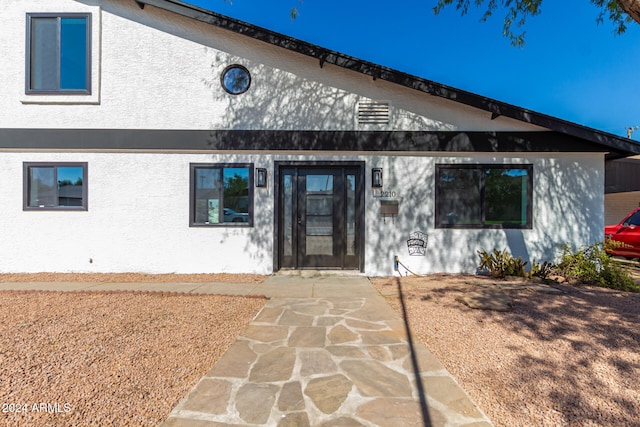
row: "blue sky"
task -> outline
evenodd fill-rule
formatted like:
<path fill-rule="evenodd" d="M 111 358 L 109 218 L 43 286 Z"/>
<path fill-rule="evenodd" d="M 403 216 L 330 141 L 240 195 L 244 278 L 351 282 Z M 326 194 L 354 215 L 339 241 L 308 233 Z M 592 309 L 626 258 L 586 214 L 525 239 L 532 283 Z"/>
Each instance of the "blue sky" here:
<path fill-rule="evenodd" d="M 530 18 L 526 28 L 526 47 L 516 49 L 501 35 L 503 13 L 499 10 L 487 23 L 478 22 L 482 11 L 473 9 L 463 17 L 452 7 L 435 16 L 432 11 L 436 0 L 403 0 L 396 2 L 373 0 L 275 0 L 194 0 L 188 2 L 253 24 L 353 56 L 454 87 L 625 137 L 629 126 L 640 126 L 640 25 L 633 23 L 624 35 L 615 37 L 611 23 L 596 24 L 598 10 L 587 1 L 544 1 L 541 16 Z M 292 5 L 300 8 L 299 18 L 292 20 L 289 15 Z M 640 141 L 640 128 L 633 135 L 633 140 Z"/>

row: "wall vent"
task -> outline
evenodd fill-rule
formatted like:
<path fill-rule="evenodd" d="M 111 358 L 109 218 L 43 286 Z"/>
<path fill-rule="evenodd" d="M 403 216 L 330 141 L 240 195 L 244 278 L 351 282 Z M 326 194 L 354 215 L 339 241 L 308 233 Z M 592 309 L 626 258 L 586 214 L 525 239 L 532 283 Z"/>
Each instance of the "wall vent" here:
<path fill-rule="evenodd" d="M 388 101 L 360 101 L 358 104 L 358 124 L 389 124 L 389 120 L 390 110 Z"/>

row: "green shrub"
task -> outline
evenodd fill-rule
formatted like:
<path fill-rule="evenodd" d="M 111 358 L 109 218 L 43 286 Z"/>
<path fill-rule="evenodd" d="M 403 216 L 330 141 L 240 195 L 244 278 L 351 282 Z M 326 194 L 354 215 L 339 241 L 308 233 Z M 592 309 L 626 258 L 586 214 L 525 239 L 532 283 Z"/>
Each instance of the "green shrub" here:
<path fill-rule="evenodd" d="M 555 266 L 553 263 L 546 261 L 539 263 L 534 259 L 531 266 L 531 270 L 529 274 L 531 276 L 539 277 L 542 279 L 547 279 L 549 275 L 553 273 Z"/>
<path fill-rule="evenodd" d="M 640 287 L 631 276 L 628 271 L 611 260 L 610 256 L 605 252 L 605 242 L 599 242 L 588 246 L 582 247 L 575 251 L 571 245 L 565 244 L 560 246 L 560 259 L 557 265 L 558 272 L 568 279 L 574 279 L 586 284 L 633 292 L 640 292 Z"/>
<path fill-rule="evenodd" d="M 503 278 L 507 276 L 511 276 L 526 277 L 525 268 L 527 262 L 523 261 L 521 257 L 515 258 L 505 250 L 502 251 L 495 249 L 490 253 L 484 250 L 477 251 L 480 258 L 479 270 L 487 269 L 493 277 Z"/>
<path fill-rule="evenodd" d="M 628 270 L 611 259 L 605 249 L 609 243 L 599 242 L 589 246 L 582 247 L 575 251 L 569 243 L 560 246 L 559 262 L 555 264 L 546 261 L 541 263 L 534 260 L 531 265 L 531 269 L 529 273 L 524 270 L 527 264 L 521 257 L 515 258 L 507 251 L 495 249 L 491 252 L 481 250 L 477 252 L 480 258 L 479 269 L 488 271 L 493 277 L 502 278 L 509 276 L 516 276 L 520 277 L 535 276 L 545 279 L 552 273 L 557 273 L 570 280 L 576 280 L 582 283 L 592 285 L 631 292 L 640 292 L 640 285 L 631 276 Z"/>

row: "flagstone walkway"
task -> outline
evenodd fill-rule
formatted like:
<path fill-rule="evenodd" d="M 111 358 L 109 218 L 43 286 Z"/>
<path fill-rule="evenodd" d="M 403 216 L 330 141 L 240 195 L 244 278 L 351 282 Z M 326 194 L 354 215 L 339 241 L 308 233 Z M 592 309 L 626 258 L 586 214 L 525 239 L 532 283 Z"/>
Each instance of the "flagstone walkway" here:
<path fill-rule="evenodd" d="M 249 292 L 266 295 L 271 299 L 232 346 L 171 413 L 161 427 L 265 426 L 492 426 L 491 422 L 477 407 L 451 376 L 424 346 L 410 338 L 404 321 L 375 290 L 367 278 L 358 276 L 312 275 L 301 276 L 275 275 Z"/>

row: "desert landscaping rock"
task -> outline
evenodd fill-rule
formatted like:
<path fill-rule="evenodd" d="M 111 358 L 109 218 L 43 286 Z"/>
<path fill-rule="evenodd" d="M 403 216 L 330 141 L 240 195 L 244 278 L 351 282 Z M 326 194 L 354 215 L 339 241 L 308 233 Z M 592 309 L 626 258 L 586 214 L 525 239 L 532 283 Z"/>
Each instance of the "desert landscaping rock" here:
<path fill-rule="evenodd" d="M 336 346 L 331 346 L 327 347 L 327 351 L 336 356 L 348 358 L 363 358 L 366 356 L 362 350 L 356 346 L 350 345 L 338 345 Z"/>
<path fill-rule="evenodd" d="M 229 400 L 231 392 L 231 382 L 215 379 L 203 378 L 192 392 L 192 396 L 185 405 L 185 410 L 202 411 L 208 411 L 214 413 L 224 413 L 227 411 L 226 404 Z"/>
<path fill-rule="evenodd" d="M 305 326 L 312 326 L 314 318 L 315 317 L 304 315 L 299 314 L 291 310 L 287 309 L 283 313 L 278 323 L 281 325 L 292 326 L 292 325 Z"/>
<path fill-rule="evenodd" d="M 429 424 L 425 423 L 421 408 L 419 403 L 412 399 L 378 398 L 367 403 L 358 408 L 357 415 L 379 427 L 395 427 L 399 426 L 408 427 L 423 427 L 426 425 L 446 425 L 446 418 L 443 418 L 442 424 L 431 424 L 432 421 L 429 416 Z"/>
<path fill-rule="evenodd" d="M 322 424 L 318 427 L 364 427 L 364 425 L 357 421 L 351 418 L 345 417 L 341 417 Z"/>
<path fill-rule="evenodd" d="M 310 427 L 310 423 L 307 414 L 304 412 L 298 412 L 296 413 L 291 413 L 287 414 L 278 422 L 277 427 Z"/>
<path fill-rule="evenodd" d="M 352 388 L 352 382 L 340 373 L 332 376 L 317 378 L 310 380 L 304 392 L 310 398 L 317 408 L 326 414 L 331 414 L 337 411 L 345 400 Z"/>
<path fill-rule="evenodd" d="M 271 343 L 287 339 L 289 331 L 287 327 L 267 327 L 259 325 L 250 325 L 245 333 L 245 335 L 247 338 L 266 343 Z"/>
<path fill-rule="evenodd" d="M 348 318 L 346 321 L 346 325 L 352 328 L 358 329 L 369 330 L 381 330 L 386 328 L 384 324 L 362 321 Z"/>
<path fill-rule="evenodd" d="M 186 295 L 159 293 L 103 292 L 62 292 L 0 291 L 0 402 L 46 403 L 59 405 L 61 412 L 0 413 L 0 425 L 18 427 L 100 425 L 135 426 L 160 424 L 175 406 L 217 361 L 264 304 L 265 299 L 203 295 Z M 223 384 L 203 383 L 212 398 L 229 390 Z"/>
<path fill-rule="evenodd" d="M 471 309 L 456 300 L 483 281 L 487 287 L 495 286 L 495 279 L 443 274 L 417 278 L 403 278 L 401 282 L 405 293 L 405 304 L 412 331 L 427 347 L 497 426 L 637 426 L 640 409 L 640 362 L 640 295 L 589 286 L 572 287 L 557 282 L 552 287 L 545 285 L 535 291 L 521 289 L 531 284 L 519 283 L 512 290 L 500 285 L 513 302 L 513 310 L 504 312 Z M 403 312 L 395 290 L 396 279 L 371 279 L 399 314 Z M 434 409 L 430 414 L 434 426 L 445 422 Z M 423 379 L 428 392 L 433 381 L 432 377 Z M 438 365 L 420 367 L 437 373 Z M 560 293 L 547 294 L 548 288 L 556 288 Z M 464 424 L 483 426 L 483 422 Z"/>
<path fill-rule="evenodd" d="M 262 325 L 279 321 L 287 303 L 270 305 L 257 324 L 246 330 L 246 325 L 264 303 L 262 299 L 158 293 L 32 292 L 0 291 L 0 331 L 0 389 L 2 401 L 68 401 L 73 405 L 67 414 L 3 414 L 0 424 L 9 426 L 82 425 L 157 425 L 197 382 L 211 398 L 201 408 L 213 417 L 221 410 L 206 406 L 230 392 L 231 412 L 240 412 L 235 406 L 239 389 L 247 396 L 267 396 L 263 400 L 286 414 L 267 420 L 267 425 L 313 425 L 304 415 L 316 407 L 303 393 L 309 382 L 277 381 L 275 395 L 268 386 L 263 395 L 237 385 L 261 359 L 276 347 L 286 345 L 295 325 Z M 562 425 L 573 426 L 637 426 L 640 367 L 640 295 L 584 286 L 576 288 L 554 283 L 560 294 L 545 294 L 548 285 L 517 284 L 513 289 L 501 287 L 514 303 L 512 312 L 472 310 L 456 300 L 472 286 L 495 287 L 495 281 L 451 275 L 433 275 L 421 279 L 402 278 L 408 321 L 414 340 L 421 340 L 457 380 L 443 379 L 447 386 L 461 385 L 498 426 Z M 372 364 L 371 355 L 382 365 L 413 373 L 406 345 L 393 334 L 365 338 L 366 323 L 389 326 L 396 322 L 370 322 L 378 304 L 362 307 L 362 300 L 322 301 L 326 311 L 307 326 L 326 327 L 327 333 L 338 324 L 358 335 L 357 341 L 334 345 L 327 339 L 325 348 L 303 348 L 291 374 L 303 369 L 313 378 L 335 375 L 326 355 Z M 457 401 L 455 392 L 442 394 L 437 378 L 448 376 L 438 361 L 430 357 L 428 363 L 420 365 L 421 378 L 429 396 L 431 425 L 488 426 L 486 422 L 464 418 L 452 418 L 439 410 L 449 404 L 465 412 L 464 392 Z M 381 426 L 391 409 L 360 405 L 357 410 L 317 425 L 348 426 L 368 425 L 377 419 Z M 186 416 L 198 403 L 185 401 L 182 407 L 186 414 L 176 413 L 162 427 L 224 426 L 238 423 L 211 421 Z M 396 279 L 374 279 L 377 288 L 401 315 Z M 268 408 L 246 408 L 241 413 L 252 419 L 263 420 Z M 219 357 L 243 329 L 252 335 L 236 342 L 227 354 L 233 360 Z M 415 400 L 408 396 L 388 400 L 402 405 Z M 361 393 L 358 385 L 347 394 L 346 403 Z M 115 279 L 100 276 L 106 283 L 123 282 L 123 275 Z M 365 403 L 389 397 L 365 397 Z M 360 387 L 368 388 L 365 379 L 359 379 Z M 307 317 L 289 319 L 308 323 Z M 392 361 L 380 350 L 385 346 Z M 429 350 L 418 348 L 419 357 Z M 312 369 L 317 359 L 319 372 Z"/>
<path fill-rule="evenodd" d="M 300 374 L 304 376 L 312 376 L 322 374 L 334 373 L 337 372 L 338 368 L 330 353 L 323 349 L 317 349 L 319 350 L 301 351 L 298 353 L 300 361 Z"/>
<path fill-rule="evenodd" d="M 534 280 L 530 279 L 525 281 L 522 277 L 516 280 L 507 278 L 507 283 L 495 283 L 467 282 L 470 286 L 463 295 L 458 296 L 458 301 L 473 309 L 500 311 L 503 312 L 512 310 L 513 306 L 513 301 L 506 292 L 514 291 L 537 292 L 546 294 L 557 295 L 563 294 L 563 291 L 554 287 L 545 284 L 540 280 Z"/>
<path fill-rule="evenodd" d="M 393 360 L 390 351 L 386 347 L 382 346 L 372 346 L 367 348 L 367 351 L 370 357 L 376 360 L 383 361 L 388 361 Z"/>
<path fill-rule="evenodd" d="M 284 381 L 288 380 L 291 376 L 294 366 L 296 357 L 294 348 L 280 347 L 262 355 L 256 362 L 251 370 L 249 377 L 250 381 L 261 383 Z"/>
<path fill-rule="evenodd" d="M 284 412 L 291 411 L 299 411 L 305 409 L 305 404 L 300 381 L 295 381 L 283 385 L 278 402 L 278 406 L 279 410 Z"/>
<path fill-rule="evenodd" d="M 330 330 L 327 337 L 331 343 L 336 344 L 340 344 L 348 342 L 354 342 L 359 336 L 349 329 L 342 325 L 338 325 Z"/>
<path fill-rule="evenodd" d="M 322 327 L 297 327 L 291 334 L 288 345 L 292 347 L 325 347 L 326 328 Z"/>
<path fill-rule="evenodd" d="M 248 375 L 249 369 L 258 356 L 250 347 L 247 341 L 240 341 L 242 342 L 237 342 L 223 355 L 219 361 L 209 372 L 206 376 L 229 377 L 243 378 Z"/>
<path fill-rule="evenodd" d="M 547 285 L 530 285 L 526 287 L 531 291 L 543 293 L 559 295 L 565 293 L 561 290 Z"/>
<path fill-rule="evenodd" d="M 248 423 L 257 424 L 263 424 L 268 421 L 279 387 L 269 384 L 257 384 L 252 383 L 243 385 L 238 392 L 236 399 L 236 407 L 242 419 Z"/>
<path fill-rule="evenodd" d="M 461 391 L 457 383 L 447 376 L 440 377 L 430 377 L 425 383 L 425 389 L 428 396 L 452 408 L 456 411 L 468 417 L 479 418 L 481 415 L 476 408 L 467 398 L 466 394 Z"/>
<path fill-rule="evenodd" d="M 360 361 L 344 361 L 339 365 L 350 377 L 363 395 L 372 397 L 379 396 L 411 396 L 411 387 L 406 376 L 395 371 L 376 361 L 370 361 L 366 360 Z"/>
<path fill-rule="evenodd" d="M 458 297 L 458 300 L 469 307 L 473 309 L 500 311 L 510 311 L 512 308 L 512 301 L 510 297 L 500 289 L 497 287 L 475 287 L 475 289 L 467 291 L 466 293 Z"/>

